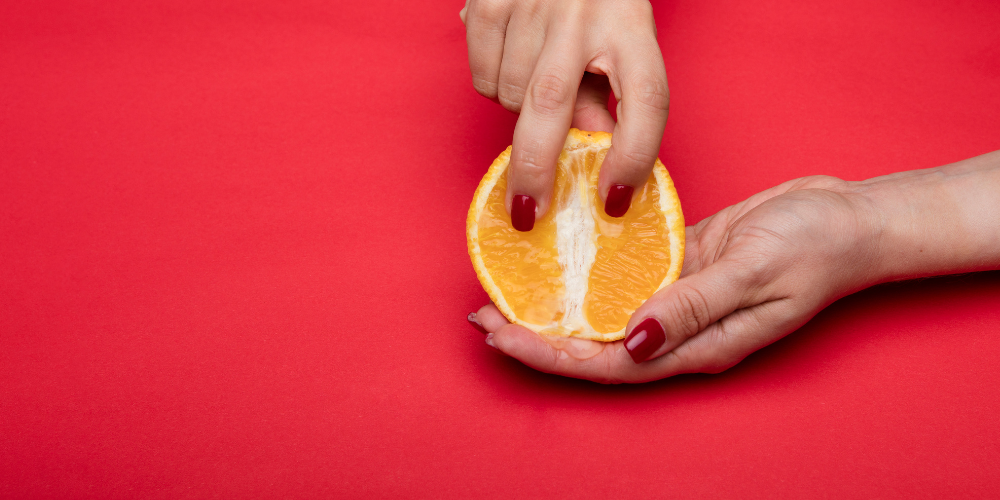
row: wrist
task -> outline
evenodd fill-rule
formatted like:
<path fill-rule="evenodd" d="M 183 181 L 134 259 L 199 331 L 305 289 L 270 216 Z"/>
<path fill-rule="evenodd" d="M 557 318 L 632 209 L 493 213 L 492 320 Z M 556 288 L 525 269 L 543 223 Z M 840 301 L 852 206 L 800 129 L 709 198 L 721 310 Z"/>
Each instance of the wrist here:
<path fill-rule="evenodd" d="M 872 259 L 868 286 L 882 282 L 1000 268 L 1000 151 L 938 168 L 911 171 L 850 183 L 850 190 L 867 226 L 867 240 L 871 250 Z"/>
<path fill-rule="evenodd" d="M 839 231 L 848 236 L 841 239 L 839 246 L 844 249 L 831 271 L 841 278 L 835 281 L 837 288 L 833 297 L 838 298 L 861 290 L 885 281 L 884 253 L 882 250 L 885 233 L 886 222 L 877 201 L 866 195 L 857 182 L 846 182 L 840 192 L 847 200 L 852 208 L 850 223 L 846 225 L 851 231 Z"/>

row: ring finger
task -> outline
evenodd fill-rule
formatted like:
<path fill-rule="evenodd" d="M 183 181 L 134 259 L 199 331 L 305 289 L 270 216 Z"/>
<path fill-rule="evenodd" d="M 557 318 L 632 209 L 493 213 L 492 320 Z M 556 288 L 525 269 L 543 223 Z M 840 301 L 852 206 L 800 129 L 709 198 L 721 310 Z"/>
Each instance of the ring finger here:
<path fill-rule="evenodd" d="M 515 13 L 510 20 L 504 42 L 502 61 L 499 69 L 498 88 L 498 100 L 503 107 L 515 113 L 520 113 L 526 90 L 544 44 L 545 40 L 545 27 L 533 19 L 527 19 Z"/>

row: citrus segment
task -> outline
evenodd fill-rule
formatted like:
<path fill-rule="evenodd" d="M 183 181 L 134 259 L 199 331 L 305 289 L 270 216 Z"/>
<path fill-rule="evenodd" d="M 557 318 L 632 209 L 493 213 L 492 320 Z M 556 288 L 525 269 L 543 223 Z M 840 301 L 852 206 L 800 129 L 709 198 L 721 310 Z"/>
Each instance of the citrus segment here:
<path fill-rule="evenodd" d="M 484 264 L 489 269 L 496 285 L 506 297 L 520 297 L 508 302 L 516 316 L 530 323 L 542 325 L 552 322 L 560 309 L 560 299 L 565 293 L 555 242 L 555 231 L 552 211 L 535 222 L 534 230 L 525 233 L 519 232 L 512 227 L 510 218 L 505 209 L 505 189 L 494 189 L 490 194 L 483 215 L 479 220 L 479 243 Z M 500 186 L 506 186 L 506 170 L 499 179 Z"/>
<path fill-rule="evenodd" d="M 666 224 L 665 216 L 659 210 L 659 193 L 653 175 L 635 198 L 627 213 L 622 218 L 613 218 L 605 214 L 603 209 L 596 210 L 594 216 L 599 222 L 598 250 L 594 264 L 591 269 L 586 304 L 587 317 L 591 325 L 597 332 L 608 333 L 616 331 L 624 327 L 632 313 L 650 296 L 658 289 L 669 271 L 671 262 L 669 232 L 661 230 Z"/>

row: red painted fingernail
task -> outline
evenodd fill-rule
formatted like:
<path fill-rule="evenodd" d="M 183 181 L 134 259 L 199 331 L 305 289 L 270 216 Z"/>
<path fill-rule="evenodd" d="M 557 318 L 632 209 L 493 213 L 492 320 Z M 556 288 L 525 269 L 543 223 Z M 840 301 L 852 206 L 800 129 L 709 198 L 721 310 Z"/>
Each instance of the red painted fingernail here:
<path fill-rule="evenodd" d="M 634 188 L 631 186 L 616 184 L 609 189 L 605 206 L 605 210 L 606 214 L 612 217 L 621 217 L 629 210 Z"/>
<path fill-rule="evenodd" d="M 483 334 L 488 334 L 488 331 L 484 327 L 479 321 L 475 312 L 470 312 L 467 317 L 467 321 L 477 330 Z"/>
<path fill-rule="evenodd" d="M 532 197 L 525 195 L 515 195 L 512 200 L 511 217 L 512 226 L 519 231 L 526 232 L 532 230 L 535 222 L 535 211 L 536 205 L 535 201 Z"/>
<path fill-rule="evenodd" d="M 657 320 L 653 318 L 647 318 L 634 328 L 624 342 L 626 349 L 633 360 L 637 364 L 642 362 L 649 358 L 665 341 L 665 336 L 663 328 Z"/>

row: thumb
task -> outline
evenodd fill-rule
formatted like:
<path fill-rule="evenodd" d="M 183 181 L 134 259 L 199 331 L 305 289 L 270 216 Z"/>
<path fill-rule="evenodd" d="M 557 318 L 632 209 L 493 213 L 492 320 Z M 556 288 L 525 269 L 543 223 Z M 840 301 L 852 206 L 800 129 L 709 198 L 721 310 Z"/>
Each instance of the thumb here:
<path fill-rule="evenodd" d="M 634 362 L 639 363 L 665 354 L 727 315 L 740 308 L 750 305 L 752 298 L 748 286 L 750 282 L 746 265 L 732 261 L 718 261 L 698 272 L 687 276 L 659 291 L 638 308 L 630 320 L 624 345 Z"/>

